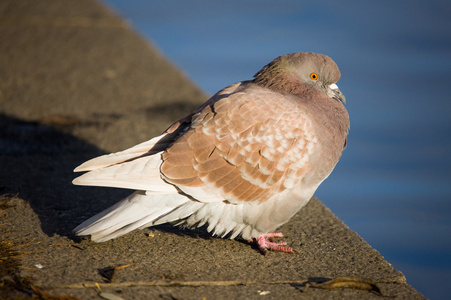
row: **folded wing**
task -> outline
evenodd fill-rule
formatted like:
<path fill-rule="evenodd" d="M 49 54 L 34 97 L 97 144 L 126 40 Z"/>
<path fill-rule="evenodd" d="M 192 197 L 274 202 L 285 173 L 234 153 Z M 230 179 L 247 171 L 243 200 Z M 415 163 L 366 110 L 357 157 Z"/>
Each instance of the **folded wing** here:
<path fill-rule="evenodd" d="M 211 201 L 214 193 L 214 199 L 235 203 L 255 201 L 262 202 L 279 193 L 297 185 L 308 170 L 310 158 L 317 143 L 310 121 L 296 105 L 279 94 L 264 90 L 257 91 L 253 90 L 252 93 L 236 92 L 209 105 L 193 117 L 191 128 L 163 153 L 162 175 L 165 180 L 175 185 L 184 192 L 201 201 Z"/>
<path fill-rule="evenodd" d="M 310 157 L 315 150 L 317 140 L 312 128 L 311 122 L 300 108 L 280 94 L 266 90 L 254 88 L 251 93 L 244 91 L 220 93 L 211 99 L 197 112 L 177 122 L 160 136 L 121 152 L 102 156 L 91 160 L 78 167 L 74 171 L 91 171 L 73 180 L 75 184 L 127 188 L 167 194 L 182 192 L 201 202 L 227 201 L 231 203 L 262 202 L 285 190 L 298 185 L 309 168 Z"/>

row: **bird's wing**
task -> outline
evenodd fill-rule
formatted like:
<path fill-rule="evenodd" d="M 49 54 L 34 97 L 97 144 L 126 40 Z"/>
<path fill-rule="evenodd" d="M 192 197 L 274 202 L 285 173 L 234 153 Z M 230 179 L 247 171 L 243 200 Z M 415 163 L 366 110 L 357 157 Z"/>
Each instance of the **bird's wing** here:
<path fill-rule="evenodd" d="M 77 167 L 74 172 L 87 171 L 91 171 L 74 179 L 73 184 L 79 185 L 104 186 L 143 190 L 147 190 L 156 192 L 173 193 L 178 191 L 173 186 L 168 184 L 161 179 L 159 170 L 161 163 L 161 153 L 189 128 L 190 121 L 192 114 L 174 123 L 161 135 L 150 140 L 123 151 L 94 158 Z"/>
<path fill-rule="evenodd" d="M 148 141 L 141 143 L 126 150 L 101 156 L 92 159 L 85 162 L 73 170 L 76 172 L 90 171 L 103 168 L 135 159 L 144 156 L 152 155 L 165 150 L 170 145 L 189 128 L 192 117 L 195 113 L 192 113 L 174 123 L 159 136 L 155 137 Z M 239 82 L 225 88 L 220 91 L 201 106 L 196 112 L 201 111 L 206 106 L 232 93 L 242 84 Z"/>
<path fill-rule="evenodd" d="M 166 181 L 171 183 L 185 193 L 202 202 L 225 200 L 234 203 L 254 201 L 264 201 L 278 193 L 297 185 L 309 169 L 310 158 L 315 149 L 317 141 L 311 122 L 304 111 L 293 101 L 280 94 L 264 89 L 253 88 L 252 92 L 245 90 L 221 97 L 215 102 L 211 102 L 193 116 L 191 128 L 164 152 L 162 156 L 161 174 Z"/>
<path fill-rule="evenodd" d="M 89 160 L 78 167 L 73 171 L 90 171 L 72 180 L 75 185 L 103 186 L 124 188 L 141 190 L 145 190 L 149 193 L 177 193 L 178 191 L 174 185 L 168 183 L 161 178 L 160 167 L 162 162 L 161 155 L 164 151 L 190 128 L 193 113 L 178 121 L 171 125 L 162 135 L 123 151 L 102 156 Z M 198 112 L 211 103 L 228 95 L 234 91 L 241 83 L 237 83 L 226 88 L 219 92 L 213 97 L 199 108 Z"/>
<path fill-rule="evenodd" d="M 297 185 L 309 168 L 310 158 L 316 147 L 317 141 L 311 122 L 304 111 L 293 101 L 289 101 L 283 95 L 266 90 L 255 89 L 251 92 L 245 91 L 235 91 L 236 86 L 214 96 L 195 113 L 175 123 L 162 135 L 124 151 L 99 157 L 82 164 L 76 171 L 91 171 L 75 179 L 72 183 L 80 185 L 108 186 L 150 191 L 158 193 L 175 193 L 181 191 L 195 199 L 202 202 L 227 201 L 234 203 L 246 201 L 264 201 L 278 193 Z"/>
<path fill-rule="evenodd" d="M 74 172 L 90 171 L 103 168 L 121 163 L 141 157 L 152 155 L 165 150 L 174 140 L 186 130 L 189 124 L 192 114 L 174 123 L 159 136 L 153 138 L 145 142 L 141 143 L 126 150 L 97 157 L 87 161 L 74 169 Z"/>

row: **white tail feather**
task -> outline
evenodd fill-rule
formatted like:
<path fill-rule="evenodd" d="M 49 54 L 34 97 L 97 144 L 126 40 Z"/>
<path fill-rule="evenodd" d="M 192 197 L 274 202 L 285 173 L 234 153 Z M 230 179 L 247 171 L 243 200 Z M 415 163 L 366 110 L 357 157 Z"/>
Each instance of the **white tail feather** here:
<path fill-rule="evenodd" d="M 177 194 L 170 195 L 164 194 L 150 194 L 143 191 L 137 191 L 109 208 L 85 221 L 73 230 L 78 235 L 91 235 L 92 240 L 96 242 L 101 242 L 109 240 L 125 234 L 135 229 L 152 226 L 154 221 L 176 209 L 187 202 L 192 202 L 183 195 Z"/>
<path fill-rule="evenodd" d="M 96 242 L 103 242 L 123 235 L 136 229 L 140 229 L 165 223 L 176 223 L 174 224 L 190 227 L 199 227 L 208 223 L 207 231 L 219 236 L 223 237 L 230 233 L 230 238 L 234 238 L 240 234 L 246 239 L 257 236 L 262 233 L 256 231 L 249 225 L 244 223 L 240 217 L 234 219 L 231 215 L 223 219 L 224 211 L 226 214 L 240 215 L 239 211 L 243 209 L 243 205 L 232 205 L 224 203 L 205 203 L 194 201 L 182 194 L 161 194 L 142 191 L 137 191 L 116 204 L 87 220 L 75 228 L 74 231 L 77 235 L 91 235 L 91 239 Z"/>

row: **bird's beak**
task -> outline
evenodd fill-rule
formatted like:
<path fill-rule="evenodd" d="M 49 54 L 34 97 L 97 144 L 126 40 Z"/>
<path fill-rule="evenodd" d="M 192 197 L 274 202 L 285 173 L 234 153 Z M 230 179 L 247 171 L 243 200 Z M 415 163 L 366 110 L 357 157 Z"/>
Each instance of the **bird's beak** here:
<path fill-rule="evenodd" d="M 346 99 L 344 95 L 341 92 L 336 84 L 335 83 L 328 86 L 328 95 L 332 98 L 336 100 L 340 101 L 344 103 L 346 103 Z"/>

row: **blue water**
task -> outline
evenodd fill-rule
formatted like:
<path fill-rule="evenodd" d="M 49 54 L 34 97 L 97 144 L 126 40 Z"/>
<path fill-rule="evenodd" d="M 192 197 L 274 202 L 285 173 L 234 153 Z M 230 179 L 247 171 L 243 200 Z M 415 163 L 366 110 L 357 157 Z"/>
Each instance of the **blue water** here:
<path fill-rule="evenodd" d="M 435 299 L 445 298 L 450 293 L 446 290 L 451 274 L 451 115 L 451 1 L 301 1 L 297 0 L 259 1 L 192 1 L 106 0 L 112 6 L 204 90 L 211 94 L 232 83 L 250 78 L 261 67 L 279 55 L 299 51 L 311 51 L 327 54 L 336 61 L 343 73 L 338 85 L 347 98 L 346 106 L 351 116 L 351 128 L 347 148 L 339 164 L 329 179 L 318 189 L 317 196 L 341 219 L 380 252 L 385 258 L 406 275 L 408 282 L 426 296 Z"/>

